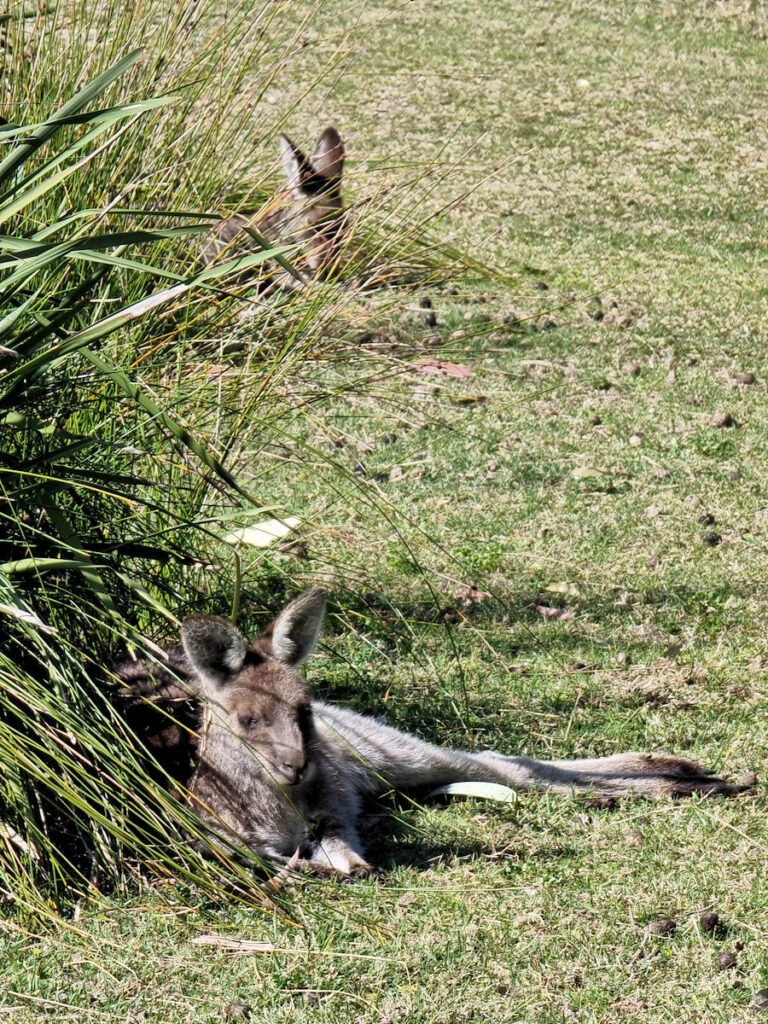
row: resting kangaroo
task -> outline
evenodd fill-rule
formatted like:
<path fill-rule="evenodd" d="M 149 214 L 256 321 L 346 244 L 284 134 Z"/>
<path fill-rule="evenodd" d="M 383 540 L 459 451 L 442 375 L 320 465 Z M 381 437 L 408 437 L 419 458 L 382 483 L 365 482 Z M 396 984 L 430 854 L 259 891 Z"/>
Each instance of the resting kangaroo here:
<path fill-rule="evenodd" d="M 189 803 L 216 830 L 229 834 L 263 857 L 285 864 L 299 850 L 298 867 L 349 874 L 370 871 L 357 830 L 363 799 L 392 789 L 403 790 L 462 781 L 490 781 L 520 790 L 588 791 L 607 796 L 634 794 L 659 797 L 676 794 L 729 794 L 738 790 L 689 760 L 633 752 L 588 760 L 544 761 L 487 751 L 474 753 L 437 747 L 360 714 L 312 700 L 308 685 L 296 669 L 314 650 L 324 619 L 325 599 L 322 590 L 311 589 L 288 604 L 263 635 L 249 644 L 230 621 L 196 614 L 182 624 L 183 652 L 169 653 L 169 663 L 204 705 L 195 767 L 188 783 Z M 133 693 L 147 692 L 147 666 L 137 663 L 116 669 Z M 167 697 L 175 686 L 170 674 L 160 673 L 157 681 Z"/>
<path fill-rule="evenodd" d="M 285 196 L 267 209 L 247 210 L 219 221 L 206 233 L 201 251 L 202 262 L 207 266 L 219 255 L 234 256 L 255 248 L 249 228 L 272 243 L 284 242 L 297 244 L 301 252 L 296 256 L 289 256 L 295 269 L 305 276 L 323 276 L 338 256 L 344 237 L 344 211 L 341 194 L 341 180 L 345 155 L 343 141 L 335 128 L 329 127 L 321 135 L 311 157 L 307 157 L 285 134 L 280 136 L 281 159 L 287 178 Z M 281 281 L 295 285 L 295 281 L 286 274 L 280 276 Z"/>

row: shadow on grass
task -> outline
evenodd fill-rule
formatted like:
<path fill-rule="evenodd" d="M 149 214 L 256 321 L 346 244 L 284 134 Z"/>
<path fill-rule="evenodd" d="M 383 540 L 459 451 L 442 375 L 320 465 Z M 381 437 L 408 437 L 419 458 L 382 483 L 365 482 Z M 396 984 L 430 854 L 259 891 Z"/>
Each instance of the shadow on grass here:
<path fill-rule="evenodd" d="M 422 792 L 418 798 L 384 797 L 372 802 L 361 819 L 360 830 L 369 859 L 383 872 L 391 872 L 399 868 L 407 868 L 420 872 L 427 872 L 440 865 L 449 865 L 466 860 L 503 860 L 515 863 L 532 856 L 547 860 L 573 859 L 581 855 L 575 846 L 548 838 L 547 845 L 531 853 L 529 842 L 524 851 L 511 844 L 500 848 L 482 841 L 439 834 L 446 831 L 445 827 L 434 828 L 436 808 L 435 801 L 426 800 L 427 792 Z M 483 804 L 483 817 L 498 815 L 502 820 L 507 812 L 501 805 L 490 802 Z M 412 818 L 417 817 L 421 811 L 428 812 L 432 815 L 429 834 Z M 535 834 L 541 830 L 534 821 L 526 822 L 526 830 Z M 510 821 L 510 839 L 519 832 L 519 823 Z M 449 798 L 443 798 L 442 806 L 447 809 L 450 804 Z M 483 826 L 479 821 L 477 827 L 478 836 L 483 832 Z"/>
<path fill-rule="evenodd" d="M 564 731 L 576 742 L 583 728 L 599 735 L 604 722 L 631 722 L 643 709 L 670 706 L 678 718 L 686 715 L 695 720 L 701 690 L 679 678 L 670 693 L 631 683 L 661 661 L 660 676 L 684 673 L 692 655 L 683 653 L 675 639 L 692 617 L 701 627 L 697 642 L 725 629 L 726 603 L 734 588 L 721 586 L 708 592 L 683 584 L 663 590 L 646 589 L 624 604 L 610 594 L 588 594 L 560 607 L 574 613 L 564 621 L 540 612 L 556 600 L 533 590 L 518 590 L 502 601 L 498 595 L 460 609 L 435 602 L 389 603 L 380 594 L 345 595 L 331 602 L 325 643 L 330 653 L 319 677 L 309 671 L 319 698 L 385 719 L 391 725 L 440 745 L 467 747 L 496 747 L 504 752 L 530 752 L 532 738 Z M 638 617 L 651 619 L 646 635 L 636 635 Z M 613 674 L 624 682 L 614 688 L 607 682 Z M 641 735 L 642 720 L 629 730 Z M 595 637 L 596 623 L 608 639 Z M 698 682 L 692 668 L 690 683 Z"/>

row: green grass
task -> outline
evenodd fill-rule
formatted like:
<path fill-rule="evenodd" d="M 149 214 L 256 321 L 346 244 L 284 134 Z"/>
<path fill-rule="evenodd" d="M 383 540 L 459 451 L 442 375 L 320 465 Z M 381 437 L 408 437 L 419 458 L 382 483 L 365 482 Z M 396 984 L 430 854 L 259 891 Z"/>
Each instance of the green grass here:
<path fill-rule="evenodd" d="M 207 425 L 233 437 L 231 465 L 260 495 L 307 521 L 292 552 L 242 552 L 246 589 L 277 608 L 282 590 L 321 581 L 333 595 L 325 645 L 307 671 L 319 695 L 368 710 L 437 742 L 562 758 L 642 747 L 689 754 L 732 778 L 751 770 L 766 779 L 766 426 L 765 291 L 759 185 L 768 138 L 765 16 L 759 4 L 543 2 L 513 10 L 505 3 L 369 5 L 361 13 L 335 0 L 320 8 L 297 66 L 263 97 L 264 116 L 275 125 L 292 105 L 291 134 L 304 140 L 332 121 L 349 142 L 352 196 L 410 180 L 441 151 L 453 168 L 405 194 L 422 216 L 450 208 L 441 230 L 478 259 L 502 268 L 507 278 L 343 299 L 333 332 L 313 328 L 314 361 L 289 366 L 273 387 L 290 395 L 259 432 L 253 397 L 263 384 L 263 365 L 253 353 L 229 360 L 215 329 L 201 359 L 183 352 L 162 386 L 177 390 L 180 415 L 196 401 L 186 363 L 218 362 L 229 415 Z M 369 848 L 384 877 L 352 885 L 306 882 L 287 896 L 285 920 L 210 901 L 180 883 L 84 903 L 70 929 L 31 937 L 23 917 L 6 916 L 0 1003 L 13 1019 L 204 1022 L 222 1019 L 233 1002 L 253 1007 L 253 1019 L 453 1024 L 464 1021 L 734 1021 L 748 1018 L 750 996 L 768 983 L 765 797 L 669 804 L 625 802 L 612 811 L 552 797 L 525 796 L 512 808 L 471 802 L 421 809 L 407 805 L 370 824 Z M 190 595 L 177 583 L 178 616 L 190 600 L 227 614 L 225 549 L 210 544 L 217 582 Z M 349 31 L 350 57 L 336 81 L 302 96 L 329 49 Z M 208 932 L 275 943 L 275 953 L 225 953 L 190 941 Z M 408 364 L 427 355 L 467 365 L 474 375 L 464 380 L 425 376 Z M 671 916 L 679 927 L 668 939 L 647 936 L 646 924 Z M 724 928 L 707 936 L 696 922 L 708 906 L 720 913 Z M 242 607 L 244 624 L 262 626 L 269 615 L 261 600 Z M 222 335 L 228 345 L 254 338 L 247 319 Z M 490 597 L 466 608 L 458 589 L 474 584 Z M 714 429 L 709 418 L 729 411 L 740 426 Z M 430 298 L 438 326 L 428 328 L 419 299 Z M 546 603 L 572 613 L 564 620 L 541 614 Z M 210 397 L 212 384 L 201 370 L 197 395 Z M 736 968 L 717 968 L 723 951 L 735 953 Z M 748 370 L 757 383 L 739 385 L 731 375 Z M 602 296 L 604 319 L 594 319 L 596 292 Z M 142 371 L 156 380 L 160 359 Z"/>

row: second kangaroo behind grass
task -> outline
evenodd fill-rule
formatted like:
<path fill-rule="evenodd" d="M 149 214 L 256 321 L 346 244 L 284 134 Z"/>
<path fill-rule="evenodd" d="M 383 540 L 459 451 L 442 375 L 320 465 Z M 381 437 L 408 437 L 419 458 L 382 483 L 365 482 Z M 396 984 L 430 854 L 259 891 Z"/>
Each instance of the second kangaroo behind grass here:
<path fill-rule="evenodd" d="M 586 791 L 605 796 L 638 795 L 657 797 L 698 793 L 731 795 L 739 790 L 691 761 L 663 755 L 628 753 L 586 760 L 543 761 L 489 751 L 474 753 L 435 746 L 366 716 L 313 700 L 307 683 L 296 670 L 313 652 L 323 623 L 326 602 L 322 590 L 311 589 L 287 605 L 262 636 L 249 643 L 235 626 L 223 619 L 195 614 L 182 624 L 183 651 L 169 652 L 168 663 L 175 676 L 134 661 L 115 669 L 133 695 L 159 693 L 184 703 L 192 692 L 200 706 L 199 740 L 192 775 L 187 781 L 189 803 L 212 828 L 269 860 L 312 870 L 332 870 L 343 875 L 371 871 L 357 830 L 364 800 L 394 788 L 401 791 L 464 781 L 496 782 L 518 790 Z"/>
<path fill-rule="evenodd" d="M 336 262 L 345 238 L 345 221 L 341 190 L 341 183 L 345 154 L 343 141 L 336 128 L 328 127 L 321 135 L 311 156 L 307 156 L 285 135 L 280 136 L 281 161 L 286 174 L 285 195 L 264 209 L 244 210 L 217 223 L 204 236 L 201 252 L 202 262 L 207 265 L 219 257 L 233 257 L 255 249 L 257 244 L 249 230 L 262 236 L 270 243 L 286 243 L 297 245 L 297 255 L 287 255 L 303 281 L 314 276 L 323 276 Z M 281 283 L 295 287 L 302 284 L 284 271 L 279 277 Z"/>

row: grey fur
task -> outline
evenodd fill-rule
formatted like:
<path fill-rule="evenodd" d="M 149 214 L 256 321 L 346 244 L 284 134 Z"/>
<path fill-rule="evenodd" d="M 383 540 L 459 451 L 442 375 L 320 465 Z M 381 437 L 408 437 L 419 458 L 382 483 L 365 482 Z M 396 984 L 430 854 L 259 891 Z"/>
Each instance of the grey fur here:
<path fill-rule="evenodd" d="M 238 629 L 230 622 L 219 617 L 198 615 L 187 617 L 182 625 L 182 642 L 185 654 L 195 669 L 205 681 L 221 685 L 241 669 L 246 655 L 246 643 Z"/>
<path fill-rule="evenodd" d="M 585 791 L 608 797 L 635 794 L 657 797 L 679 794 L 729 794 L 737 790 L 691 761 L 660 755 L 628 753 L 595 759 L 547 762 L 489 751 L 474 753 L 435 746 L 352 711 L 311 700 L 310 689 L 294 667 L 311 654 L 322 625 L 325 601 L 321 590 L 312 589 L 286 606 L 265 634 L 247 646 L 235 627 L 223 620 L 198 616 L 185 620 L 182 630 L 189 669 L 189 684 L 203 699 L 205 710 L 196 768 L 189 784 L 189 802 L 207 822 L 260 855 L 285 864 L 298 848 L 301 867 L 347 874 L 370 870 L 357 828 L 364 798 L 392 789 L 405 790 L 463 781 L 489 781 L 522 790 L 550 790 L 562 793 Z"/>
<path fill-rule="evenodd" d="M 293 601 L 279 614 L 272 626 L 272 654 L 276 660 L 296 666 L 304 663 L 314 652 L 322 627 L 325 611 L 325 596 L 321 590 L 314 588 Z"/>

